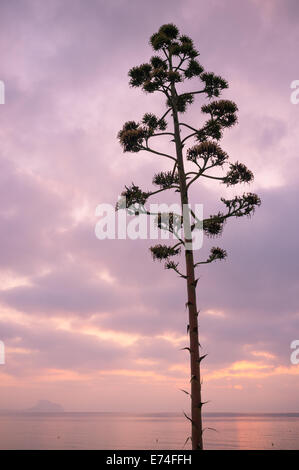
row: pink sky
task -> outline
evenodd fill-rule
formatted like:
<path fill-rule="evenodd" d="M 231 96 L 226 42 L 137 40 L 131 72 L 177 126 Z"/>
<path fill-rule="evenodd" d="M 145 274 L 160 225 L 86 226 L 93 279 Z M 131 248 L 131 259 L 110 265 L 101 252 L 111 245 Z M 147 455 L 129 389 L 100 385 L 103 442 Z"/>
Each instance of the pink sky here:
<path fill-rule="evenodd" d="M 298 272 L 298 127 L 299 105 L 290 104 L 290 83 L 298 78 L 299 3 L 295 0 L 225 0 L 195 1 L 71 0 L 44 2 L 40 0 L 2 0 L 0 7 L 1 78 L 6 86 L 6 104 L 0 106 L 0 214 L 1 236 L 0 278 L 0 338 L 6 346 L 6 365 L 0 365 L 0 409 L 27 408 L 42 398 L 61 403 L 68 411 L 180 411 L 189 408 L 188 398 L 178 390 L 189 385 L 188 353 L 179 350 L 187 344 L 184 282 L 150 259 L 149 241 L 98 241 L 94 234 L 96 206 L 102 202 L 114 204 L 125 185 L 133 182 L 149 190 L 153 174 L 167 167 L 165 161 L 142 154 L 123 154 L 116 137 L 125 120 L 139 120 L 145 112 L 163 113 L 164 103 L 159 96 L 145 95 L 138 90 L 129 88 L 127 73 L 130 68 L 148 60 L 151 55 L 148 39 L 164 22 L 175 22 L 182 32 L 191 36 L 201 54 L 200 60 L 205 69 L 221 75 L 229 81 L 230 87 L 222 96 L 237 102 L 239 109 L 239 124 L 225 135 L 221 145 L 233 161 L 240 160 L 255 173 L 255 182 L 248 188 L 238 187 L 235 192 L 256 191 L 262 199 L 262 205 L 251 220 L 230 221 L 216 244 L 227 249 L 228 260 L 201 268 L 198 286 L 202 351 L 209 354 L 203 365 L 204 399 L 210 401 L 205 411 L 249 411 L 270 412 L 299 411 L 299 366 L 290 363 L 290 342 L 299 338 Z M 192 191 L 192 202 L 204 203 L 204 215 L 220 207 L 219 199 L 226 194 L 224 188 L 202 181 Z M 199 123 L 201 100 L 197 99 L 185 119 L 192 125 Z M 203 256 L 216 240 L 204 240 Z"/>

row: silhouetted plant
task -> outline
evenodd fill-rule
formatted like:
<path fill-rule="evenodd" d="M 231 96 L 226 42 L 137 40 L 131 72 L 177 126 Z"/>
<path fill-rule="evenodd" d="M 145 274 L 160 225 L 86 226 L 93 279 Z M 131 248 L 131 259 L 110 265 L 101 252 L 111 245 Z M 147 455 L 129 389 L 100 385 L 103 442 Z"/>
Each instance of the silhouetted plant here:
<path fill-rule="evenodd" d="M 194 47 L 193 42 L 187 35 L 180 35 L 178 28 L 172 24 L 167 24 L 160 27 L 159 31 L 150 37 L 150 44 L 159 55 L 154 55 L 149 62 L 133 68 L 129 71 L 130 83 L 131 87 L 139 87 L 148 93 L 160 92 L 166 97 L 166 110 L 161 118 L 151 113 L 145 113 L 140 122 L 132 121 L 126 122 L 117 136 L 125 152 L 135 152 L 146 151 L 165 158 L 172 162 L 172 167 L 169 171 L 157 173 L 153 179 L 153 184 L 160 188 L 155 191 L 143 191 L 137 186 L 133 184 L 121 194 L 127 198 L 126 207 L 134 206 L 135 214 L 145 213 L 152 215 L 144 206 L 152 195 L 168 190 L 174 190 L 179 193 L 181 207 L 189 204 L 188 190 L 201 177 L 220 181 L 227 186 L 252 182 L 253 173 L 242 163 L 228 163 L 229 156 L 222 149 L 219 144 L 224 129 L 230 128 L 237 123 L 237 106 L 233 101 L 217 99 L 223 90 L 228 88 L 227 81 L 213 73 L 206 73 L 198 60 L 199 53 Z M 200 365 L 205 355 L 200 356 L 199 348 L 198 317 L 196 294 L 197 279 L 195 279 L 195 267 L 226 258 L 227 254 L 225 250 L 218 247 L 213 247 L 208 258 L 195 263 L 190 233 L 199 228 L 195 214 L 190 208 L 186 217 L 176 214 L 169 214 L 168 231 L 175 233 L 175 228 L 183 224 L 184 237 L 173 246 L 158 244 L 150 249 L 154 260 L 165 261 L 165 268 L 174 270 L 181 277 L 186 280 L 188 297 L 186 305 L 189 313 L 189 323 L 187 329 L 190 341 L 189 347 L 183 348 L 190 352 L 191 393 L 187 392 L 191 398 L 191 417 L 187 416 L 192 426 L 192 449 L 203 449 L 202 407 Z M 256 194 L 247 193 L 230 199 L 221 199 L 224 205 L 224 210 L 203 220 L 202 229 L 207 236 L 219 236 L 227 219 L 233 217 L 250 216 L 261 202 Z M 181 116 L 193 102 L 197 94 L 209 99 L 208 103 L 201 106 L 203 116 L 208 115 L 206 122 L 199 128 L 182 121 Z M 169 136 L 174 149 L 173 153 L 166 153 L 155 149 L 148 143 L 158 136 Z M 180 83 L 196 78 L 204 85 L 200 90 L 180 93 L 177 89 Z M 180 253 L 182 247 L 184 249 L 186 274 L 179 272 L 179 262 L 175 262 L 170 259 Z M 223 168 L 226 164 L 230 165 L 228 171 L 224 176 L 217 176 L 210 173 L 212 169 Z M 157 226 L 162 229 L 168 228 L 162 214 L 155 214 Z M 194 164 L 195 171 L 185 171 L 185 159 Z M 185 146 L 189 139 L 194 139 L 193 145 L 184 152 Z M 172 124 L 171 130 L 167 130 L 170 120 Z M 188 131 L 187 135 L 182 135 L 183 130 Z M 117 208 L 125 207 L 118 203 Z"/>

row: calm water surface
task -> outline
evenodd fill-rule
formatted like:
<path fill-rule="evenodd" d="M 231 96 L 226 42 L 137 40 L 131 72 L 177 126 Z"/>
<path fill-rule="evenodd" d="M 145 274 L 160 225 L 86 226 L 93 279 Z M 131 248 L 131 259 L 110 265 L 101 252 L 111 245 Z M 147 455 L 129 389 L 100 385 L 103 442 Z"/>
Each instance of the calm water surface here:
<path fill-rule="evenodd" d="M 190 433 L 189 424 L 181 415 L 170 414 L 138 415 L 102 413 L 0 413 L 0 449 L 102 449 L 113 450 L 136 449 L 190 449 L 189 441 L 184 447 L 186 439 Z M 204 425 L 207 428 L 205 432 L 205 448 L 210 449 L 299 449 L 299 412 L 298 414 L 260 415 L 209 414 L 205 416 Z"/>

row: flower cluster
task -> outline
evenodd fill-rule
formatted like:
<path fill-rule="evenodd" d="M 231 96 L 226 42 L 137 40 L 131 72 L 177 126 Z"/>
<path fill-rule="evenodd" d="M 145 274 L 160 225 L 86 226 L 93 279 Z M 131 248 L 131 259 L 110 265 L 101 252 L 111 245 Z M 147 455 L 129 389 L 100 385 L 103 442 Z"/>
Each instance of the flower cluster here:
<path fill-rule="evenodd" d="M 200 76 L 204 69 L 203 68 L 196 59 L 191 59 L 188 64 L 187 68 L 185 69 L 184 74 L 187 79 L 190 79 L 196 76 Z"/>
<path fill-rule="evenodd" d="M 205 83 L 205 93 L 206 91 L 208 97 L 210 98 L 214 96 L 217 97 L 219 96 L 222 90 L 228 88 L 228 84 L 226 80 L 223 79 L 223 78 L 212 73 L 203 72 L 200 76 L 201 80 Z"/>
<path fill-rule="evenodd" d="M 156 130 L 163 131 L 167 128 L 167 124 L 164 118 L 159 120 L 157 116 L 151 113 L 146 113 L 142 119 L 142 124 L 134 121 L 129 121 L 124 124 L 122 129 L 118 132 L 118 138 L 125 152 L 139 152 L 142 148 L 145 140 L 152 136 Z"/>
<path fill-rule="evenodd" d="M 194 100 L 194 96 L 190 93 L 185 93 L 178 96 L 177 99 L 176 106 L 177 104 L 177 110 L 178 112 L 183 113 L 186 111 L 187 107 L 187 105 L 191 105 L 192 104 Z"/>
<path fill-rule="evenodd" d="M 196 137 L 199 142 L 203 142 L 211 138 L 211 139 L 219 141 L 222 137 L 222 130 L 221 126 L 219 122 L 213 119 L 209 119 L 202 128 L 197 131 Z"/>
<path fill-rule="evenodd" d="M 209 141 L 204 141 L 188 149 L 187 154 L 187 159 L 196 163 L 198 158 L 202 158 L 205 162 L 209 161 L 211 165 L 216 166 L 222 166 L 224 162 L 228 159 L 227 153 L 223 151 L 219 145 L 213 142 Z"/>
<path fill-rule="evenodd" d="M 244 164 L 237 162 L 234 164 L 230 164 L 230 169 L 224 178 L 223 181 L 227 186 L 231 186 L 240 183 L 247 183 L 251 182 L 254 178 L 254 175 Z"/>
<path fill-rule="evenodd" d="M 160 186 L 161 189 L 166 189 L 170 187 L 174 184 L 178 184 L 179 182 L 179 177 L 177 172 L 173 174 L 173 172 L 169 171 L 167 172 L 162 172 L 155 174 L 153 180 L 153 184 Z"/>
<path fill-rule="evenodd" d="M 122 129 L 118 132 L 118 138 L 125 152 L 135 152 L 135 153 L 140 151 L 144 140 L 148 135 L 148 129 L 142 126 L 134 121 L 129 121 L 124 124 Z"/>
<path fill-rule="evenodd" d="M 150 73 L 152 69 L 152 68 L 151 64 L 145 63 L 138 66 L 134 67 L 129 71 L 130 83 L 131 86 L 136 87 L 143 85 L 143 83 L 150 79 Z"/>
<path fill-rule="evenodd" d="M 174 83 L 182 81 L 180 73 L 172 71 L 168 71 L 168 67 L 165 61 L 157 56 L 151 57 L 150 63 L 141 64 L 140 66 L 133 67 L 129 72 L 130 82 L 129 82 L 132 87 L 141 87 L 142 85 L 143 90 L 149 93 L 153 93 L 155 91 L 160 89 L 165 84 L 170 83 Z"/>
<path fill-rule="evenodd" d="M 209 219 L 204 219 L 203 224 L 203 229 L 206 234 L 206 235 L 211 236 L 211 237 L 220 235 L 222 233 L 223 227 L 225 220 L 225 218 L 223 214 L 219 212 L 217 215 L 211 215 Z"/>
<path fill-rule="evenodd" d="M 182 94 L 177 96 L 176 99 L 176 107 L 178 112 L 183 113 L 186 111 L 188 105 L 192 104 L 194 100 L 194 97 L 192 93 L 184 93 Z M 169 107 L 171 107 L 172 106 L 172 102 L 171 98 L 168 98 L 167 101 L 166 105 Z"/>
<path fill-rule="evenodd" d="M 157 116 L 151 113 L 145 113 L 142 119 L 142 123 L 147 126 L 147 127 L 153 131 L 158 130 L 162 131 L 166 130 L 167 126 L 165 119 L 161 119 L 159 120 Z"/>
<path fill-rule="evenodd" d="M 180 248 L 175 248 L 164 245 L 159 244 L 150 248 L 150 250 L 152 254 L 154 260 L 158 260 L 160 261 L 164 259 L 168 259 L 170 256 L 174 256 L 179 254 L 180 252 Z"/>
<path fill-rule="evenodd" d="M 148 63 L 144 63 L 139 66 L 133 68 L 129 71 L 130 85 L 134 87 L 142 87 L 145 92 L 152 93 L 158 90 L 165 90 L 169 85 L 182 82 L 183 78 L 191 78 L 196 76 L 200 76 L 203 72 L 203 68 L 195 58 L 199 55 L 198 51 L 194 48 L 193 42 L 188 36 L 182 35 L 180 37 L 178 28 L 172 24 L 166 24 L 161 26 L 157 33 L 153 34 L 150 39 L 150 43 L 155 51 L 161 51 L 172 56 L 177 56 L 181 62 L 187 61 L 187 68 L 177 68 L 168 66 L 167 58 L 164 59 L 158 55 L 154 55 Z M 183 102 L 184 97 L 179 101 Z M 182 103 L 179 104 L 184 107 Z"/>
<path fill-rule="evenodd" d="M 132 184 L 130 188 L 126 186 L 124 191 L 121 194 L 121 198 L 116 205 L 116 210 L 121 209 L 128 208 L 132 207 L 137 204 L 138 205 L 144 206 L 150 194 L 150 193 L 142 191 L 138 186 L 133 183 Z"/>
<path fill-rule="evenodd" d="M 188 58 L 193 59 L 199 55 L 198 51 L 194 47 L 192 39 L 185 35 L 179 36 L 179 31 L 177 27 L 173 24 L 165 24 L 159 28 L 158 32 L 152 35 L 150 39 L 150 43 L 155 51 L 159 51 L 167 48 L 172 55 L 178 56 L 183 55 Z"/>
<path fill-rule="evenodd" d="M 165 269 L 172 269 L 177 270 L 179 263 L 175 263 L 174 261 L 169 261 L 165 263 Z"/>
<path fill-rule="evenodd" d="M 238 110 L 237 105 L 233 102 L 229 100 L 218 100 L 202 106 L 202 112 L 210 114 L 213 119 L 217 121 L 220 126 L 227 128 L 233 126 L 237 122 L 237 118 L 236 113 Z"/>
<path fill-rule="evenodd" d="M 212 247 L 210 251 L 210 255 L 207 261 L 207 262 L 211 262 L 215 260 L 221 260 L 226 258 L 227 256 L 227 251 L 218 247 Z"/>
<path fill-rule="evenodd" d="M 225 205 L 228 209 L 228 214 L 233 216 L 240 217 L 245 215 L 250 216 L 255 210 L 255 208 L 261 205 L 261 200 L 256 194 L 252 193 L 246 193 L 241 196 L 236 196 L 232 199 L 221 198 L 221 200 Z"/>

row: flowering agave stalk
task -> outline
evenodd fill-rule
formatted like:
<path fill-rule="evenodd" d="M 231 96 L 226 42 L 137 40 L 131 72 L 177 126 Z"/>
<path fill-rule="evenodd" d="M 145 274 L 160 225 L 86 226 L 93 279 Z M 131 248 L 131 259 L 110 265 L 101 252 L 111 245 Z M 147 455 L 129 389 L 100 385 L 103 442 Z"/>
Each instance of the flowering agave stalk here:
<path fill-rule="evenodd" d="M 149 62 L 133 68 L 129 71 L 130 83 L 131 87 L 139 87 L 148 93 L 160 92 L 166 96 L 166 110 L 161 118 L 147 112 L 139 122 L 127 121 L 117 135 L 125 153 L 145 151 L 167 159 L 171 165 L 170 170 L 156 174 L 152 181 L 159 189 L 152 191 L 144 191 L 134 184 L 125 188 L 122 194 L 126 202 L 124 207 L 119 201 L 117 208 L 126 208 L 135 215 L 142 213 L 152 215 L 145 207 L 149 198 L 155 194 L 169 190 L 179 192 L 182 209 L 189 206 L 188 189 L 200 178 L 207 178 L 217 180 L 227 186 L 232 186 L 243 182 L 250 183 L 253 179 L 253 173 L 242 163 L 228 163 L 228 155 L 218 146 L 224 129 L 232 127 L 237 121 L 237 106 L 232 101 L 217 99 L 228 84 L 223 78 L 212 73 L 206 73 L 196 58 L 200 55 L 187 35 L 180 35 L 178 28 L 172 24 L 164 24 L 150 39 L 150 43 L 155 52 Z M 163 245 L 159 244 L 151 248 L 153 259 L 164 260 L 166 269 L 172 269 L 184 279 L 187 285 L 187 303 L 189 320 L 187 329 L 190 343 L 185 349 L 190 352 L 190 392 L 186 392 L 191 397 L 191 416 L 185 416 L 190 420 L 192 431 L 192 450 L 203 449 L 202 407 L 200 367 L 203 357 L 200 353 L 196 291 L 197 281 L 194 270 L 200 265 L 226 258 L 226 251 L 218 247 L 213 247 L 207 259 L 195 262 L 192 246 L 192 231 L 199 229 L 196 216 L 189 208 L 183 218 L 177 214 L 170 214 L 167 230 L 176 234 L 176 229 L 181 223 L 183 235 L 174 246 Z M 247 193 L 230 199 L 221 199 L 224 205 L 224 209 L 202 221 L 202 229 L 206 235 L 215 236 L 220 235 L 227 219 L 233 217 L 250 216 L 261 202 L 256 194 Z M 209 102 L 201 106 L 203 117 L 208 116 L 199 128 L 182 121 L 181 118 L 198 93 Z M 157 136 L 168 136 L 173 152 L 167 153 L 158 150 L 151 145 Z M 180 84 L 193 78 L 200 83 L 201 88 L 186 92 L 178 91 Z M 180 272 L 179 263 L 172 260 L 179 252 L 184 249 L 185 261 L 185 275 Z M 157 214 L 156 221 L 158 227 L 165 230 L 164 214 Z M 227 173 L 221 176 L 212 173 L 213 169 L 221 169 L 228 164 Z M 185 146 L 190 139 L 193 145 L 185 151 Z M 187 160 L 192 171 L 185 170 Z"/>

